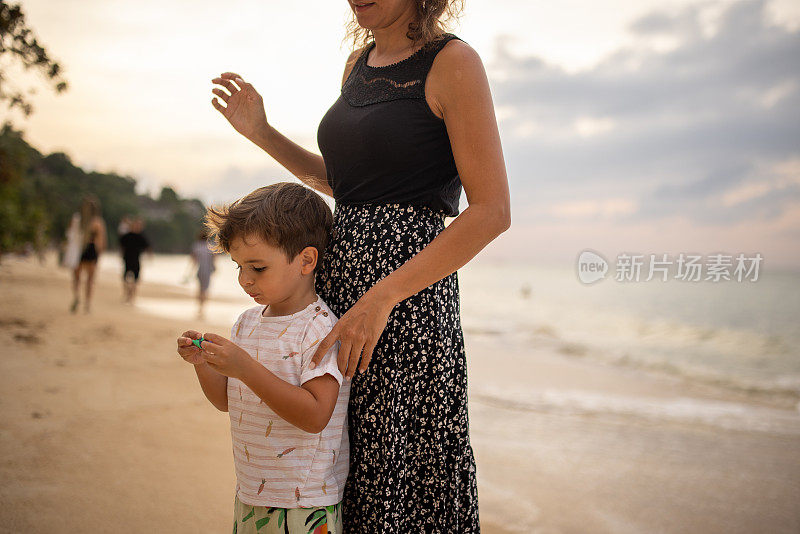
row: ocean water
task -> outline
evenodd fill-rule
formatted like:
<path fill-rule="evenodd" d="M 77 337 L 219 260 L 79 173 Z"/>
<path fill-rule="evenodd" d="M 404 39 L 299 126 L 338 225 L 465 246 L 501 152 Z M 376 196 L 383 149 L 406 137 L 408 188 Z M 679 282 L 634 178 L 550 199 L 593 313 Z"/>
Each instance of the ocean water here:
<path fill-rule="evenodd" d="M 571 358 L 584 358 L 629 368 L 640 368 L 750 393 L 800 399 L 800 273 L 772 272 L 762 268 L 757 281 L 685 282 L 678 281 L 618 282 L 610 278 L 589 286 L 579 282 L 573 265 L 545 266 L 535 264 L 491 262 L 479 257 L 458 271 L 462 324 L 466 337 L 490 338 L 519 349 L 530 347 L 548 349 Z M 152 313 L 177 317 L 194 317 L 194 302 L 188 298 L 196 293 L 197 284 L 186 256 L 156 255 L 143 261 L 142 282 L 160 282 L 180 288 L 188 295 L 185 302 L 168 299 L 140 299 L 139 306 Z M 231 325 L 240 312 L 254 304 L 237 285 L 235 264 L 226 256 L 218 256 L 210 292 L 217 300 L 208 304 L 207 318 Z M 107 254 L 101 260 L 101 270 L 120 271 L 119 259 Z"/>
<path fill-rule="evenodd" d="M 684 282 L 679 281 L 621 282 L 607 279 L 593 285 L 584 285 L 578 280 L 573 266 L 552 267 L 518 264 L 503 264 L 476 261 L 459 271 L 462 302 L 462 322 L 465 333 L 500 336 L 517 344 L 552 347 L 560 353 L 582 358 L 591 358 L 622 366 L 644 368 L 716 384 L 740 390 L 800 396 L 800 273 L 761 271 L 758 281 Z"/>

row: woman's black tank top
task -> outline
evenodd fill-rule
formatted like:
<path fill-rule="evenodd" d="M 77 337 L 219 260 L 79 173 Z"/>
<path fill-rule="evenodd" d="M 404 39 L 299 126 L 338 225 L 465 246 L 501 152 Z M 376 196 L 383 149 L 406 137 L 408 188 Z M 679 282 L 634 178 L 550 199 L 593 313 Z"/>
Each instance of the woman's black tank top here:
<path fill-rule="evenodd" d="M 436 55 L 449 40 L 459 38 L 452 34 L 446 33 L 402 61 L 382 67 L 367 66 L 367 58 L 375 43 L 370 43 L 359 57 L 342 87 L 340 96 L 321 119 L 317 134 L 318 143 L 326 167 L 328 183 L 332 188 L 335 201 L 343 204 L 395 203 L 427 206 L 452 217 L 458 215 L 462 185 L 457 171 L 444 120 L 437 117 L 427 104 L 424 91 L 426 78 Z"/>

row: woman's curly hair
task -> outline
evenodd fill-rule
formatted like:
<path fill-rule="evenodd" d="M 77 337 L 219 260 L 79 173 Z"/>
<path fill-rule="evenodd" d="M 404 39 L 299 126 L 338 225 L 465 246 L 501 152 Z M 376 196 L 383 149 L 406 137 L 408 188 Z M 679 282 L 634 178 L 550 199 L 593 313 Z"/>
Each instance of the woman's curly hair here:
<path fill-rule="evenodd" d="M 407 37 L 412 40 L 414 47 L 419 43 L 427 43 L 433 40 L 443 32 L 447 31 L 450 23 L 458 19 L 463 10 L 464 0 L 413 0 L 416 6 L 417 16 L 416 21 L 409 23 Z M 346 34 L 342 42 L 350 41 L 352 52 L 366 45 L 374 39 L 372 31 L 362 27 L 358 24 L 355 14 L 351 8 L 351 16 L 346 25 Z"/>

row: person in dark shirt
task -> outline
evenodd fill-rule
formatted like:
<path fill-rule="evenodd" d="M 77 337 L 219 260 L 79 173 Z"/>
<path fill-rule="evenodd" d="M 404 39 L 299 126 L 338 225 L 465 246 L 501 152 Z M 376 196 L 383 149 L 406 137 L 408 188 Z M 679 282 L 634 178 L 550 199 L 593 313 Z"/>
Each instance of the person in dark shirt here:
<path fill-rule="evenodd" d="M 142 233 L 143 227 L 143 222 L 141 218 L 137 218 L 131 223 L 129 231 L 120 237 L 119 241 L 124 262 L 124 268 L 123 279 L 125 290 L 125 302 L 129 304 L 133 304 L 140 272 L 140 257 L 142 253 L 150 248 L 149 242 Z"/>

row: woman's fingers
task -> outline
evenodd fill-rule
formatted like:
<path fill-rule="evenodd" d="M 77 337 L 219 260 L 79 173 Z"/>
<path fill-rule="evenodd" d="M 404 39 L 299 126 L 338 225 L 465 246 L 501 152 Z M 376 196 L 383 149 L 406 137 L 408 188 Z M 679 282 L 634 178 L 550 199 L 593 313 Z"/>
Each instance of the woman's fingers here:
<path fill-rule="evenodd" d="M 221 100 L 225 102 L 224 107 L 222 104 L 217 98 L 212 98 L 212 105 L 224 115 L 228 105 L 229 100 L 234 94 L 238 93 L 240 89 L 235 86 L 232 82 L 227 79 L 221 78 L 215 78 L 211 81 L 223 86 L 227 89 L 228 93 L 218 88 L 212 88 L 212 92 Z"/>
<path fill-rule="evenodd" d="M 232 96 L 222 90 L 217 88 L 213 88 L 211 91 L 227 104 L 229 99 Z"/>
<path fill-rule="evenodd" d="M 309 365 L 309 369 L 313 369 L 317 366 L 324 356 L 339 338 L 339 329 L 335 326 L 318 345 Z M 339 353 L 341 355 L 341 347 Z M 341 362 L 340 358 L 339 362 Z"/>
<path fill-rule="evenodd" d="M 366 344 L 363 351 L 362 355 L 361 364 L 359 368 L 359 372 L 365 372 L 371 360 L 372 353 L 374 349 L 377 344 L 377 339 L 374 341 Z"/>
<path fill-rule="evenodd" d="M 226 79 L 220 78 L 215 78 L 211 81 L 224 87 L 232 94 L 238 91 L 235 85 Z"/>
<path fill-rule="evenodd" d="M 352 378 L 356 372 L 358 365 L 366 340 L 366 336 L 351 329 L 345 329 L 344 333 L 341 339 L 342 344 L 339 352 L 344 352 L 346 360 L 346 368 L 343 372 L 348 379 Z"/>
<path fill-rule="evenodd" d="M 202 336 L 199 332 L 190 330 L 185 332 L 180 336 L 185 337 L 191 339 L 198 339 Z"/>
<path fill-rule="evenodd" d="M 350 352 L 346 375 L 347 379 L 352 379 L 356 372 L 361 355 L 363 347 L 363 342 L 356 342 Z"/>
<path fill-rule="evenodd" d="M 229 72 L 224 72 L 226 73 L 222 73 L 221 78 L 235 81 L 241 88 L 241 84 L 245 83 L 241 76 L 235 73 Z"/>
<path fill-rule="evenodd" d="M 352 343 L 346 339 L 341 339 L 341 341 L 337 357 L 337 361 L 338 367 L 343 376 L 345 375 L 348 369 L 349 357 L 352 347 Z"/>
<path fill-rule="evenodd" d="M 340 320 L 318 346 L 310 364 L 308 368 L 313 369 L 338 339 L 340 343 L 337 361 L 338 367 L 343 376 L 349 379 L 353 377 L 359 368 L 359 359 L 361 363 L 360 372 L 365 372 L 370 360 L 372 352 L 377 344 L 377 340 L 366 334 L 359 334 L 346 328 L 338 326 L 343 323 Z"/>

